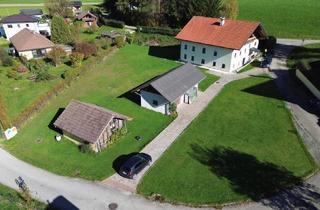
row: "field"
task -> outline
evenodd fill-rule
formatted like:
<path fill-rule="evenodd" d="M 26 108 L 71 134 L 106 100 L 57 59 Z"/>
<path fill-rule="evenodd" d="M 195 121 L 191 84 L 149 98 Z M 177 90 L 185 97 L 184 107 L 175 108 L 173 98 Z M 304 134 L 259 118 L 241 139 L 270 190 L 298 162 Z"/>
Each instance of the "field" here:
<path fill-rule="evenodd" d="M 134 45 L 128 45 L 117 52 L 109 58 L 97 65 L 97 67 L 88 71 L 57 97 L 51 100 L 49 104 L 43 108 L 39 114 L 29 121 L 25 126 L 21 128 L 17 137 L 10 141 L 4 143 L 4 148 L 17 157 L 26 161 L 34 165 L 59 174 L 70 176 L 78 176 L 94 180 L 100 180 L 114 173 L 112 166 L 114 160 L 121 155 L 139 151 L 171 122 L 171 118 L 146 109 L 122 96 L 126 92 L 159 74 L 169 70 L 179 65 L 178 63 L 153 57 L 148 55 L 148 47 L 142 47 Z M 65 107 L 71 99 L 75 99 L 96 104 L 124 114 L 133 118 L 128 124 L 128 134 L 110 147 L 101 153 L 96 155 L 81 153 L 76 145 L 65 139 L 59 143 L 54 141 L 54 137 L 57 133 L 49 128 L 51 123 L 59 109 Z M 143 141 L 136 141 L 134 136 L 142 136 Z"/>
<path fill-rule="evenodd" d="M 307 38 L 320 39 L 320 20 L 319 16 L 320 4 L 320 0 L 258 0 L 239 0 L 239 9 L 240 13 L 238 19 L 261 21 L 268 34 L 278 37 L 285 38 Z"/>
<path fill-rule="evenodd" d="M 273 81 L 267 77 L 261 76 L 237 81 L 230 83 L 222 91 L 174 143 L 147 173 L 138 187 L 138 192 L 147 196 L 156 193 L 162 195 L 166 201 L 196 204 L 218 204 L 249 199 L 257 200 L 263 196 L 276 191 L 288 185 L 299 182 L 301 177 L 311 173 L 315 167 L 298 136 L 294 126 Z"/>

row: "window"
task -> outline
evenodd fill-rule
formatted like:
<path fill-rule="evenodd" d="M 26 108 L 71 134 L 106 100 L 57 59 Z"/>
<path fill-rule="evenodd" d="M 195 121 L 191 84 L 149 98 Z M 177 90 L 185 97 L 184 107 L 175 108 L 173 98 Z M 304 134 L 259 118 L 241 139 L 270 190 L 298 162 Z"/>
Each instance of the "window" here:
<path fill-rule="evenodd" d="M 235 59 L 237 57 L 237 53 L 235 53 L 234 56 Z"/>
<path fill-rule="evenodd" d="M 213 62 L 213 66 L 216 66 L 216 62 Z"/>
<path fill-rule="evenodd" d="M 201 64 L 205 64 L 205 59 L 202 59 L 201 62 Z"/>
<path fill-rule="evenodd" d="M 157 100 L 153 100 L 153 103 L 152 101 L 153 105 L 158 106 L 158 101 Z"/>
<path fill-rule="evenodd" d="M 187 50 L 188 46 L 186 45 L 184 45 L 184 49 Z"/>
<path fill-rule="evenodd" d="M 217 56 L 217 51 L 214 51 L 214 56 Z"/>
<path fill-rule="evenodd" d="M 29 24 L 26 24 L 26 27 L 29 27 Z"/>
<path fill-rule="evenodd" d="M 192 46 L 192 50 L 194 53 L 195 49 L 195 46 Z"/>
<path fill-rule="evenodd" d="M 12 28 L 14 27 L 10 24 L 9 26 L 8 24 L 8 28 Z"/>
<path fill-rule="evenodd" d="M 187 56 L 188 55 L 184 54 L 184 60 L 187 60 Z"/>
<path fill-rule="evenodd" d="M 191 59 L 191 61 L 194 61 L 194 56 L 192 56 Z"/>
<path fill-rule="evenodd" d="M 203 54 L 207 53 L 206 52 L 206 48 L 203 48 L 202 51 Z"/>
<path fill-rule="evenodd" d="M 225 68 L 225 64 L 222 64 L 222 68 L 224 69 Z"/>
<path fill-rule="evenodd" d="M 20 24 L 17 24 L 18 28 L 20 28 Z"/>

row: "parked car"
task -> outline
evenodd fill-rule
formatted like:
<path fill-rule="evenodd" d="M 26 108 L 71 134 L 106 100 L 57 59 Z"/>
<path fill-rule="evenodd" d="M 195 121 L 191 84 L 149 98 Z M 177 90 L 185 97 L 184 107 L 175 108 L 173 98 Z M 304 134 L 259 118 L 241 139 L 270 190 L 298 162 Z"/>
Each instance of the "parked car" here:
<path fill-rule="evenodd" d="M 141 171 L 148 165 L 151 163 L 152 159 L 150 155 L 143 153 L 139 153 L 135 155 L 134 155 L 131 157 L 120 167 L 119 174 L 127 178 L 133 179 L 135 175 L 136 175 Z"/>

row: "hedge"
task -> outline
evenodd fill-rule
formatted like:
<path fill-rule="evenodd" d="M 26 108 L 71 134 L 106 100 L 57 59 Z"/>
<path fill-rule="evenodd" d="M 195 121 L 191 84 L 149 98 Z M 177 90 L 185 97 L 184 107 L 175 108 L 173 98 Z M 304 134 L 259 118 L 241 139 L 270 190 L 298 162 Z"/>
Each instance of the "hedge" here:
<path fill-rule="evenodd" d="M 91 62 L 79 68 L 73 69 L 67 72 L 72 71 L 74 72 L 68 74 L 64 74 L 64 79 L 62 80 L 58 83 L 51 89 L 36 100 L 14 119 L 13 122 L 14 125 L 19 128 L 20 127 L 34 114 L 38 112 L 49 100 L 55 96 L 56 96 L 67 87 L 71 85 L 71 82 L 77 78 L 80 74 L 91 69 L 94 69 L 96 64 L 95 60 L 91 60 Z M 97 56 L 96 59 L 101 61 L 103 57 L 109 54 L 112 50 L 112 48 L 105 53 Z"/>
<path fill-rule="evenodd" d="M 112 19 L 108 19 L 104 18 L 102 20 L 104 24 L 105 25 L 109 26 L 123 29 L 125 26 L 125 22 Z"/>
<path fill-rule="evenodd" d="M 138 32 L 153 34 L 159 34 L 163 35 L 176 36 L 180 31 L 180 29 L 175 29 L 159 27 L 152 27 L 142 26 L 138 26 L 137 29 Z"/>
<path fill-rule="evenodd" d="M 6 130 L 6 129 L 11 127 L 11 124 L 8 116 L 7 111 L 5 107 L 4 102 L 1 95 L 0 96 L 0 130 L 1 132 L 1 127 Z"/>

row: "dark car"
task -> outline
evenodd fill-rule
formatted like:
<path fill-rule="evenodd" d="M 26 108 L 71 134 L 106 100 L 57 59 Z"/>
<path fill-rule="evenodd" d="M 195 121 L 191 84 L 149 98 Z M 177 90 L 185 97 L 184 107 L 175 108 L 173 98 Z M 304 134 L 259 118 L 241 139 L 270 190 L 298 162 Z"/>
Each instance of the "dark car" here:
<path fill-rule="evenodd" d="M 131 179 L 148 165 L 151 163 L 152 159 L 150 155 L 143 153 L 139 153 L 137 154 L 132 156 L 120 167 L 119 174 L 123 176 Z"/>

